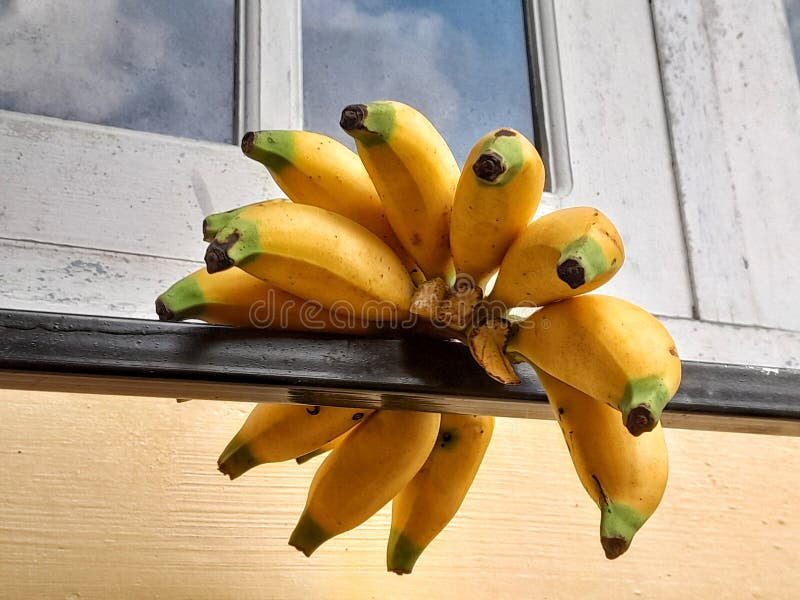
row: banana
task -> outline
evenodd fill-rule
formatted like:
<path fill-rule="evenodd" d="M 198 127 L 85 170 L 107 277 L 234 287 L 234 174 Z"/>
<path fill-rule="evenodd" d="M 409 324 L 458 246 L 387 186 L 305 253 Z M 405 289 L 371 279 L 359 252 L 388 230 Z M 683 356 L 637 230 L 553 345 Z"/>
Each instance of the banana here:
<path fill-rule="evenodd" d="M 330 454 L 319 467 L 311 484 L 305 508 L 289 540 L 290 544 L 309 556 L 326 540 L 356 527 L 368 519 L 400 492 L 423 466 L 436 440 L 439 431 L 440 417 L 438 413 L 382 410 L 376 412 L 355 429 Z"/>
<path fill-rule="evenodd" d="M 203 238 L 204 242 L 211 242 L 220 230 L 224 228 L 231 220 L 244 210 L 262 203 L 258 202 L 229 210 L 224 212 L 216 213 L 209 215 L 204 218 L 202 226 Z"/>
<path fill-rule="evenodd" d="M 277 184 L 292 201 L 320 207 L 342 215 L 366 227 L 391 247 L 403 261 L 413 278 L 421 273 L 400 243 L 385 216 L 382 204 L 372 181 L 358 156 L 341 143 L 327 136 L 315 132 L 284 130 L 249 132 L 243 137 L 241 146 L 245 155 L 265 166 Z"/>
<path fill-rule="evenodd" d="M 542 160 L 532 143 L 516 130 L 504 128 L 494 131 L 481 138 L 472 149 L 467 159 L 456 189 L 450 226 L 450 246 L 457 273 L 470 275 L 479 287 L 485 288 L 487 280 L 495 273 L 512 242 L 521 234 L 532 218 L 540 202 L 545 180 L 545 172 Z"/>
<path fill-rule="evenodd" d="M 162 321 L 181 321 L 187 319 L 198 319 L 208 323 L 241 327 L 276 330 L 365 335 L 378 333 L 379 329 L 374 323 L 349 322 L 329 312 L 319 305 L 288 293 L 237 268 L 234 268 L 211 275 L 204 269 L 199 269 L 175 283 L 156 299 L 156 312 Z"/>
<path fill-rule="evenodd" d="M 286 404 L 258 403 L 254 408 L 239 431 L 230 441 L 218 459 L 218 469 L 233 480 L 257 465 L 294 459 L 310 452 L 336 438 L 357 424 L 374 411 L 368 409 L 362 409 Z"/>
<path fill-rule="evenodd" d="M 598 210 L 590 207 L 577 207 L 554 211 L 534 221 L 511 245 L 501 263 L 497 278 L 489 298 L 510 308 L 517 306 L 541 306 L 594 290 L 606 282 L 619 270 L 624 260 L 624 251 L 621 238 L 611 221 Z"/>
<path fill-rule="evenodd" d="M 439 534 L 455 515 L 462 503 L 476 475 L 492 436 L 494 425 L 494 417 L 469 415 L 443 414 L 437 439 L 432 451 L 421 469 L 411 481 L 392 501 L 392 524 L 387 550 L 387 569 L 398 574 L 411 573 L 415 563 L 428 544 Z"/>
<path fill-rule="evenodd" d="M 413 282 L 396 254 L 376 236 L 364 227 L 338 214 L 318 207 L 293 203 L 287 200 L 274 200 L 247 207 L 217 232 L 204 257 L 210 274 L 236 266 L 297 296 L 318 302 L 327 309 L 357 321 L 390 321 L 407 315 L 414 290 Z"/>
<path fill-rule="evenodd" d="M 330 451 L 340 443 L 342 438 L 346 435 L 346 433 L 310 452 L 297 457 L 295 460 L 297 464 L 303 464 L 314 458 Z"/>
<path fill-rule="evenodd" d="M 510 338 L 506 350 L 512 359 L 523 359 L 556 378 L 592 397 L 619 409 L 628 430 L 636 436 L 651 430 L 656 426 L 664 407 L 677 391 L 681 376 L 681 363 L 673 339 L 665 328 L 654 316 L 634 304 L 611 296 L 584 295 L 545 306 L 526 319 L 517 323 L 518 329 Z"/>
<path fill-rule="evenodd" d="M 648 435 L 633 437 L 622 425 L 615 410 L 607 405 L 552 377 L 534 366 L 542 383 L 562 432 L 581 483 L 601 510 L 600 532 L 601 542 L 607 558 L 614 559 L 627 550 L 634 535 L 657 508 L 665 491 L 668 475 L 668 457 L 664 433 L 659 423 Z"/>
<path fill-rule="evenodd" d="M 454 195 L 460 172 L 452 153 L 439 132 L 421 113 L 407 105 L 392 100 L 347 106 L 342 112 L 340 126 L 355 139 L 358 153 L 378 192 L 388 220 L 403 246 L 419 266 L 427 279 L 441 277 L 451 284 L 455 275 L 449 247 L 450 217 Z"/>

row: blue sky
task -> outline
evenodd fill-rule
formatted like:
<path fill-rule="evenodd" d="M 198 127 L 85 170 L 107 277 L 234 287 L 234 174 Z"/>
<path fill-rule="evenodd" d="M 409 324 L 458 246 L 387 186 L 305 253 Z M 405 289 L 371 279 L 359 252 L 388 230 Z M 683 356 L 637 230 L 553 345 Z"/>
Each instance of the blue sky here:
<path fill-rule="evenodd" d="M 234 19 L 233 0 L 97 0 L 90 3 L 55 0 L 0 0 L 0 108 L 231 143 L 233 119 Z M 530 94 L 520 0 L 402 0 L 303 0 L 305 128 L 328 133 L 352 146 L 351 140 L 338 129 L 340 109 L 349 103 L 391 98 L 404 101 L 419 107 L 445 135 L 460 163 L 477 137 L 496 127 L 513 127 L 532 137 Z M 796 60 L 800 65 L 800 0 L 785 0 Z"/>
<path fill-rule="evenodd" d="M 306 128 L 327 133 L 352 146 L 351 141 L 337 128 L 340 111 L 346 104 L 382 99 L 392 99 L 407 102 L 422 110 L 443 133 L 460 164 L 476 140 L 489 130 L 501 127 L 513 127 L 532 137 L 532 114 L 521 2 L 517 0 L 499 0 L 491 2 L 445 0 L 441 2 L 373 0 L 303 0 L 304 99 Z"/>
<path fill-rule="evenodd" d="M 0 0 L 0 108 L 64 118 L 218 141 L 232 142 L 234 61 L 234 19 L 233 2 L 214 0 L 99 0 L 91 2 L 65 2 L 61 0 Z"/>

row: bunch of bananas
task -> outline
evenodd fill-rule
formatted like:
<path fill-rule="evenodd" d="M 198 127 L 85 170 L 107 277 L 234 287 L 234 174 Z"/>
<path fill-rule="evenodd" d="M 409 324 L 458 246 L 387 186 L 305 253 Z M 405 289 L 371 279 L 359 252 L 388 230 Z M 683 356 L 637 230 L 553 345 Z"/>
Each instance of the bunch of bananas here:
<path fill-rule="evenodd" d="M 476 142 L 461 171 L 442 136 L 422 113 L 400 102 L 384 101 L 346 106 L 339 125 L 356 141 L 357 155 L 330 137 L 306 131 L 264 131 L 246 134 L 241 142 L 244 155 L 263 164 L 287 196 L 207 216 L 203 224 L 206 268 L 181 279 L 155 301 L 161 320 L 199 319 L 209 323 L 265 329 L 364 335 L 424 333 L 463 341 L 489 376 L 508 385 L 519 382 L 512 363 L 527 360 L 539 374 L 581 481 L 601 510 L 600 537 L 607 558 L 619 557 L 660 502 L 667 480 L 667 453 L 659 415 L 679 386 L 681 366 L 673 340 L 659 321 L 643 309 L 618 298 L 588 293 L 605 283 L 622 267 L 624 252 L 620 235 L 607 217 L 593 207 L 565 208 L 533 220 L 543 191 L 546 170 L 533 144 L 509 127 L 492 131 Z M 409 574 L 423 550 L 456 514 L 480 466 L 493 432 L 494 417 L 484 416 L 259 403 L 219 457 L 218 468 L 233 480 L 258 464 L 295 459 L 300 463 L 330 450 L 315 473 L 304 510 L 288 542 L 308 556 L 327 539 L 358 526 L 389 502 L 393 505 L 387 555 L 388 570 Z"/>

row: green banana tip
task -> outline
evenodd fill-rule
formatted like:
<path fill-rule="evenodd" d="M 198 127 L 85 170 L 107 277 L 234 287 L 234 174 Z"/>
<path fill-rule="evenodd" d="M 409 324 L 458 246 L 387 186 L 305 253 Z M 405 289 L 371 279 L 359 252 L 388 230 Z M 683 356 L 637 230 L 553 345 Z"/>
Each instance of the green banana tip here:
<path fill-rule="evenodd" d="M 288 543 L 303 553 L 306 557 L 310 557 L 319 546 L 331 537 L 304 511 L 291 535 Z"/>
<path fill-rule="evenodd" d="M 623 417 L 623 421 L 627 429 L 635 436 L 641 435 L 654 429 L 658 422 L 662 412 L 672 395 L 662 376 L 654 375 L 629 380 L 618 405 Z"/>
<path fill-rule="evenodd" d="M 393 572 L 399 575 L 407 574 L 411 573 L 416 562 L 424 550 L 424 546 L 420 546 L 412 542 L 404 535 L 392 529 L 390 536 L 387 552 L 387 571 Z"/>
<path fill-rule="evenodd" d="M 609 502 L 605 499 L 601 504 L 600 540 L 607 559 L 615 559 L 627 551 L 636 533 L 646 523 L 647 517 L 631 506 L 621 503 Z"/>
<path fill-rule="evenodd" d="M 218 459 L 218 467 L 219 471 L 228 476 L 232 481 L 254 467 L 259 465 L 260 461 L 253 455 L 248 444 L 242 441 L 238 436 L 234 436 L 223 451 Z"/>
<path fill-rule="evenodd" d="M 208 218 L 203 219 L 202 227 L 203 241 L 208 242 L 212 242 L 217 232 L 216 228 L 213 228 Z"/>

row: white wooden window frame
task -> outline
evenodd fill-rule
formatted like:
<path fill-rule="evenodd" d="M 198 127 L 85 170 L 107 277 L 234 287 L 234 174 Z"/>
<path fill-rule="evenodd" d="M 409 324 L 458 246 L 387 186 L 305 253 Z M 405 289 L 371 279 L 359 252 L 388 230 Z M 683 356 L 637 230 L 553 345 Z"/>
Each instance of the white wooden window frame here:
<path fill-rule="evenodd" d="M 800 365 L 800 333 L 795 330 L 752 326 L 721 317 L 708 308 L 717 304 L 705 291 L 715 287 L 697 276 L 698 254 L 709 250 L 696 244 L 687 202 L 692 161 L 676 151 L 682 120 L 675 103 L 677 81 L 665 73 L 667 104 L 661 78 L 665 44 L 694 32 L 671 33 L 652 17 L 667 14 L 669 2 L 654 2 L 654 14 L 646 2 L 592 0 L 583 2 L 532 1 L 539 68 L 547 100 L 545 111 L 555 185 L 543 202 L 545 210 L 580 204 L 594 204 L 612 217 L 624 235 L 628 252 L 626 268 L 604 291 L 631 299 L 663 317 L 685 359 L 779 367 Z M 205 214 L 281 194 L 262 167 L 244 158 L 235 146 L 0 111 L 0 280 L 3 306 L 10 308 L 154 318 L 150 307 L 154 296 L 199 263 L 204 250 L 199 227 Z M 239 3 L 240 53 L 245 68 L 238 83 L 239 129 L 302 127 L 302 45 L 299 0 L 243 0 Z M 656 38 L 662 46 L 660 66 Z M 748 289 L 734 286 L 726 294 Z"/>

